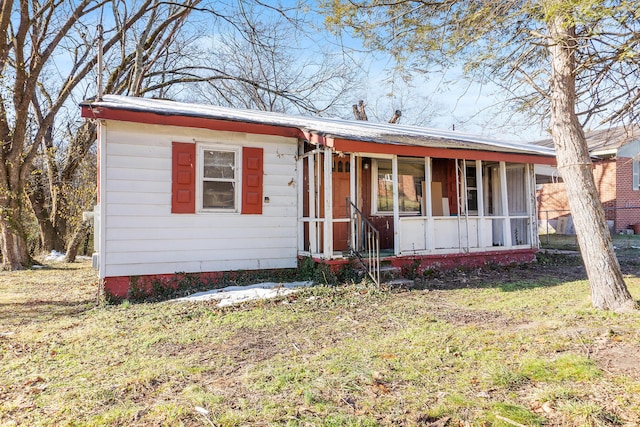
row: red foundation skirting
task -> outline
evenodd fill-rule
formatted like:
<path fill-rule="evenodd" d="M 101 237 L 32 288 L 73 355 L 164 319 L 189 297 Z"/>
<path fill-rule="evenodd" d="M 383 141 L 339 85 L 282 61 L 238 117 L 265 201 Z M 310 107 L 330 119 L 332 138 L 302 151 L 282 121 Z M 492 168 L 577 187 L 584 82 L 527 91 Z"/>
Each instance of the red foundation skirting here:
<path fill-rule="evenodd" d="M 508 251 L 496 251 L 462 254 L 414 255 L 384 258 L 383 261 L 395 267 L 411 265 L 418 261 L 417 268 L 422 270 L 431 269 L 447 270 L 462 267 L 472 268 L 491 263 L 501 265 L 531 262 L 535 260 L 536 249 L 521 249 Z M 188 276 L 197 278 L 200 282 L 210 280 L 214 281 L 221 278 L 226 272 L 202 272 L 198 273 L 157 274 L 137 276 L 120 276 L 104 277 L 103 282 L 105 292 L 111 296 L 119 299 L 130 298 L 134 292 L 137 294 L 152 295 L 154 283 L 159 283 L 165 288 L 177 288 L 181 280 Z M 335 272 L 353 260 L 343 259 L 326 260 L 314 257 L 315 262 L 326 264 Z"/>
<path fill-rule="evenodd" d="M 121 299 L 130 298 L 133 291 L 142 295 L 153 295 L 153 283 L 161 283 L 164 288 L 169 288 L 176 289 L 180 281 L 187 276 L 195 277 L 202 281 L 218 279 L 223 276 L 224 272 L 203 272 L 199 273 L 193 273 L 157 274 L 137 276 L 120 276 L 104 277 L 103 284 L 104 291 L 113 297 Z"/>
<path fill-rule="evenodd" d="M 467 253 L 420 255 L 414 255 L 394 256 L 383 258 L 381 261 L 395 267 L 400 267 L 414 263 L 419 260 L 419 269 L 434 269 L 449 270 L 461 267 L 471 268 L 478 267 L 487 264 L 507 265 L 515 263 L 525 263 L 534 261 L 538 249 L 519 249 L 507 251 L 492 251 L 472 253 Z M 325 264 L 333 270 L 337 270 L 342 266 L 352 261 L 348 259 L 339 259 L 327 260 L 313 257 L 314 261 Z"/>

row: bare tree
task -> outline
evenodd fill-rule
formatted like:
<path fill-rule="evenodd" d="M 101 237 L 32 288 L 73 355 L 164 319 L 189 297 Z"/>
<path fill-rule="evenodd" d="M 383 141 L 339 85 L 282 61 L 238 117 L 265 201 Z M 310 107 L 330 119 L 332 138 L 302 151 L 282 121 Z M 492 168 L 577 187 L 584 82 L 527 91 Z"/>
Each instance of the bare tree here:
<path fill-rule="evenodd" d="M 338 62 L 321 59 L 322 55 L 311 56 L 304 60 L 292 53 L 291 36 L 304 38 L 305 18 L 296 7 L 279 7 L 256 0 L 240 0 L 227 4 L 194 0 L 180 2 L 119 0 L 115 1 L 86 1 L 86 6 L 71 17 L 67 15 L 72 2 L 20 5 L 26 8 L 40 8 L 55 16 L 67 16 L 69 21 L 66 32 L 54 26 L 32 27 L 30 21 L 23 24 L 27 32 L 36 33 L 41 28 L 48 30 L 47 37 L 57 37 L 57 44 L 49 46 L 55 53 L 44 59 L 42 69 L 25 77 L 36 82 L 31 103 L 27 106 L 28 128 L 37 133 L 26 135 L 21 150 L 31 154 L 13 171 L 21 170 L 29 182 L 16 181 L 16 207 L 1 216 L 13 227 L 6 227 L 6 235 L 21 242 L 20 255 L 11 255 L 11 251 L 3 248 L 5 268 L 19 268 L 29 263 L 24 218 L 27 197 L 38 224 L 41 249 L 66 250 L 71 261 L 88 225 L 79 220 L 82 211 L 90 209 L 94 186 L 81 179 L 87 166 L 85 159 L 95 140 L 95 124 L 91 122 L 76 123 L 76 103 L 96 92 L 94 72 L 98 34 L 94 30 L 100 20 L 113 23 L 104 33 L 105 93 L 180 99 L 196 84 L 201 84 L 199 99 L 205 92 L 210 101 L 220 104 L 278 111 L 297 111 L 313 114 L 322 114 L 336 108 L 350 88 L 348 68 Z M 25 43 L 4 47 L 11 58 L 17 50 L 30 57 L 39 55 L 46 47 Z M 212 38 L 214 30 L 222 30 L 223 50 L 204 51 L 198 46 Z M 15 110 L 14 105 L 3 103 L 3 111 L 10 116 Z M 8 81 L 6 93 L 18 92 L 20 88 Z M 14 62 L 7 62 L 6 70 L 14 71 Z M 60 67 L 61 56 L 71 67 Z M 13 30 L 10 25 L 6 27 L 8 38 Z"/>
<path fill-rule="evenodd" d="M 197 6 L 200 0 L 188 0 L 177 3 L 168 3 L 157 0 L 124 1 L 88 0 L 73 1 L 69 0 L 22 1 L 4 0 L 0 9 L 0 73 L 2 77 L 0 96 L 0 170 L 0 234 L 2 242 L 3 268 L 20 269 L 32 263 L 27 244 L 27 231 L 21 219 L 25 212 L 27 182 L 36 164 L 36 158 L 44 141 L 46 147 L 59 112 L 96 65 L 95 37 L 91 37 L 89 29 L 108 8 L 114 13 L 111 26 L 107 29 L 104 45 L 105 53 L 116 47 L 124 35 L 146 16 L 155 14 L 169 5 L 188 12 Z M 45 83 L 48 67 L 62 62 L 66 71 L 53 91 Z"/>
<path fill-rule="evenodd" d="M 364 101 L 365 100 L 359 100 L 357 104 L 353 104 L 352 107 L 353 113 L 356 120 L 361 121 L 368 121 L 368 117 L 366 113 L 366 107 Z"/>
<path fill-rule="evenodd" d="M 591 285 L 593 306 L 604 309 L 623 310 L 637 307 L 626 287 L 618 263 L 594 182 L 591 163 L 583 131 L 585 124 L 596 120 L 601 123 L 626 119 L 627 123 L 637 123 L 640 98 L 638 90 L 640 58 L 637 52 L 640 47 L 640 20 L 635 2 L 614 1 L 608 2 L 556 0 L 544 1 L 449 0 L 434 2 L 416 0 L 391 2 L 379 0 L 363 1 L 326 1 L 327 22 L 332 25 L 351 28 L 371 46 L 394 54 L 401 65 L 410 68 L 445 67 L 452 61 L 462 64 L 466 73 L 483 81 L 490 80 L 500 82 L 520 103 L 520 107 L 530 112 L 541 112 L 549 120 L 560 170 L 565 182 L 580 247 Z"/>
<path fill-rule="evenodd" d="M 316 115 L 337 114 L 346 106 L 347 94 L 354 90 L 354 72 L 341 55 L 321 50 L 309 33 L 309 24 L 306 16 L 299 14 L 299 8 L 280 9 L 280 13 L 264 13 L 264 5 L 258 2 L 254 5 L 240 1 L 233 17 L 223 21 L 203 54 L 210 65 L 199 70 L 198 75 L 206 78 L 206 83 L 189 88 L 189 99 L 205 100 L 217 105 L 258 110 Z"/>
<path fill-rule="evenodd" d="M 89 210 L 95 202 L 95 184 L 77 178 L 84 170 L 81 166 L 87 166 L 85 158 L 95 140 L 95 123 L 87 121 L 78 126 L 75 122 L 77 114 L 75 108 L 68 113 L 64 108 L 56 116 L 57 127 L 51 126 L 44 136 L 27 193 L 40 230 L 40 248 L 46 251 L 53 250 L 66 251 L 69 261 L 73 259 L 82 236 L 86 235 L 87 223 L 80 220 L 83 210 Z M 109 93 L 141 96 L 149 92 L 162 95 L 167 88 L 185 81 L 184 73 L 168 66 L 168 59 L 174 59 L 181 51 L 176 45 L 185 40 L 180 34 L 188 17 L 197 3 L 167 4 L 161 7 L 159 1 L 154 1 L 153 7 L 120 37 L 105 62 L 109 71 L 104 90 Z M 43 82 L 40 86 L 45 110 L 50 110 L 53 97 L 45 90 L 49 85 Z M 38 101 L 32 104 L 37 123 L 42 123 L 44 117 L 43 108 Z M 85 86 L 83 93 L 95 90 L 94 79 L 86 79 L 79 84 Z M 77 45 L 88 44 L 87 49 L 96 48 L 92 44 L 95 38 L 90 41 L 74 38 Z M 79 199 L 77 194 L 83 194 L 85 198 Z M 58 90 L 54 85 L 49 91 Z M 82 199 L 83 206 L 76 205 Z M 77 101 L 72 94 L 70 100 Z"/>

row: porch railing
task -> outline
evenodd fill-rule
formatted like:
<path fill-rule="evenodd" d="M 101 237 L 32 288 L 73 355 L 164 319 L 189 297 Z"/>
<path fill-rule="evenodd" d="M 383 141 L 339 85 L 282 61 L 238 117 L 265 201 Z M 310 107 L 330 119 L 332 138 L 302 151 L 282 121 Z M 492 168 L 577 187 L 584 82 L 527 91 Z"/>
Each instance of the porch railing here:
<path fill-rule="evenodd" d="M 380 284 L 380 243 L 379 232 L 374 226 L 351 201 L 348 197 L 346 199 L 347 215 L 350 219 L 350 231 L 348 239 L 348 246 L 351 254 L 357 257 L 371 279 L 378 285 Z"/>

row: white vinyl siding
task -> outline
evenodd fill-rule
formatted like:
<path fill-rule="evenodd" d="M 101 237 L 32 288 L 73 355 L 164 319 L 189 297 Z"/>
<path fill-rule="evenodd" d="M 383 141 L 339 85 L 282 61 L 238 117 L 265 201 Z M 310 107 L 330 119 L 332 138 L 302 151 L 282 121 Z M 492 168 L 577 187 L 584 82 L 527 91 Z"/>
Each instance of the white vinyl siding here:
<path fill-rule="evenodd" d="M 106 122 L 107 145 L 102 154 L 106 158 L 101 202 L 105 204 L 105 217 L 102 224 L 105 244 L 100 277 L 242 270 L 280 268 L 294 268 L 297 262 L 297 174 L 296 166 L 297 140 L 293 138 L 242 134 L 163 126 Z M 237 165 L 240 161 L 242 147 L 260 147 L 264 149 L 263 194 L 270 202 L 263 204 L 263 215 L 246 215 L 220 211 L 214 215 L 198 214 L 171 214 L 171 141 L 185 142 L 196 141 L 204 147 L 220 146 L 237 151 Z"/>

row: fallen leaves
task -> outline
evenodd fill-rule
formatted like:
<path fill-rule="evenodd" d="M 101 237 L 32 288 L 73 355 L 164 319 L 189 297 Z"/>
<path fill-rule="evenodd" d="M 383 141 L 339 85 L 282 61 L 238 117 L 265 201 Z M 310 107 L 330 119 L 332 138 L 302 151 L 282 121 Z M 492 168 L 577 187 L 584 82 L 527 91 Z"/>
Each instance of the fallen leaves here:
<path fill-rule="evenodd" d="M 391 392 L 390 388 L 386 385 L 384 381 L 384 377 L 382 373 L 378 371 L 372 371 L 372 379 L 373 383 L 372 386 L 375 394 L 388 394 Z"/>

